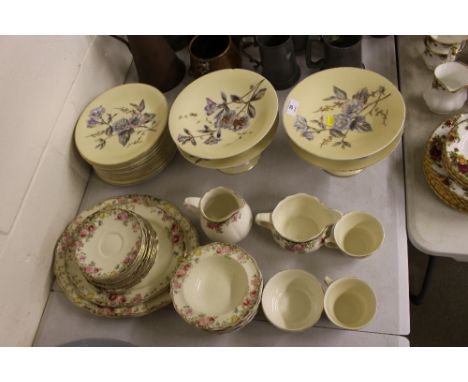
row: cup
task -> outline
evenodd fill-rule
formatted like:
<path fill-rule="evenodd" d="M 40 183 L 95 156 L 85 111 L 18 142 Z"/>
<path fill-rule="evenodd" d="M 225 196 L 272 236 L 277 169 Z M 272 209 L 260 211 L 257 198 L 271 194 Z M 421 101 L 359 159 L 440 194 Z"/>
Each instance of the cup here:
<path fill-rule="evenodd" d="M 340 211 L 328 208 L 317 198 L 304 193 L 299 193 L 287 197 L 278 203 L 272 213 L 260 213 L 256 215 L 255 220 L 256 224 L 270 230 L 275 241 L 283 248 L 293 252 L 304 253 L 315 251 L 321 247 L 325 239 L 329 227 L 338 221 L 342 215 Z"/>
<path fill-rule="evenodd" d="M 351 212 L 341 217 L 335 225 L 330 228 L 330 232 L 325 239 L 325 246 L 332 248 L 337 248 L 346 254 L 353 257 L 365 257 L 369 256 L 379 248 L 383 242 L 384 238 L 384 230 L 380 222 L 373 216 L 364 212 Z"/>
<path fill-rule="evenodd" d="M 161 36 L 143 36 L 127 35 L 129 47 L 134 59 L 139 79 L 139 81 L 153 86 L 164 92 L 168 91 L 178 85 L 184 77 L 185 73 L 185 65 L 177 56 L 165 38 Z"/>
<path fill-rule="evenodd" d="M 344 36 L 309 36 L 306 46 L 305 60 L 308 67 L 316 69 L 326 69 L 338 67 L 353 67 L 362 68 L 362 36 L 342 35 Z M 317 51 L 321 53 L 319 58 L 315 60 L 312 59 L 312 54 Z"/>
<path fill-rule="evenodd" d="M 240 57 L 234 44 L 231 37 L 222 35 L 224 36 L 195 36 L 191 41 L 189 45 L 190 61 L 190 74 L 196 78 L 213 71 L 231 68 L 236 68 L 240 66 Z"/>
<path fill-rule="evenodd" d="M 369 324 L 375 316 L 377 307 L 377 299 L 373 290 L 368 284 L 358 278 L 346 277 L 334 280 L 327 276 L 324 281 L 328 286 L 324 298 L 324 309 L 327 316 L 330 321 L 337 326 L 346 329 L 359 329 Z"/>
<path fill-rule="evenodd" d="M 292 36 L 270 36 L 262 35 L 256 37 L 256 41 L 259 45 L 262 69 L 262 73 L 273 85 L 278 90 L 286 89 L 294 85 L 298 80 L 300 76 L 300 70 L 297 64 Z"/>

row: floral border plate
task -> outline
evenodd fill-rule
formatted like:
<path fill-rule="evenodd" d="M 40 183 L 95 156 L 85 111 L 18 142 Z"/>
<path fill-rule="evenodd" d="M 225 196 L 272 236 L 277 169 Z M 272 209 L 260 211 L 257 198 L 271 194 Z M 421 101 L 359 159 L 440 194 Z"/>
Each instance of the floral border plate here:
<path fill-rule="evenodd" d="M 186 87 L 178 96 L 171 107 L 169 118 L 169 128 L 172 138 L 178 147 L 188 154 L 199 158 L 210 159 L 222 159 L 232 157 L 244 152 L 258 143 L 268 132 L 273 124 L 278 112 L 278 98 L 275 90 L 269 81 L 259 74 L 249 70 L 239 69 L 226 69 L 210 73 L 199 78 Z"/>
<path fill-rule="evenodd" d="M 168 114 L 168 106 L 165 96 L 157 89 L 149 85 L 138 83 L 133 83 L 117 86 L 108 90 L 97 97 L 84 109 L 77 122 L 74 135 L 77 148 L 82 157 L 92 165 L 103 166 L 113 166 L 129 162 L 139 157 L 150 150 L 157 142 L 166 126 Z"/>
<path fill-rule="evenodd" d="M 210 331 L 221 331 L 239 325 L 239 322 L 251 317 L 252 309 L 254 309 L 261 295 L 261 290 L 263 283 L 262 275 L 254 259 L 244 250 L 239 246 L 228 244 L 215 242 L 198 248 L 189 255 L 186 260 L 178 268 L 171 282 L 171 294 L 174 307 L 178 314 L 188 323 L 198 328 Z M 248 289 L 238 305 L 231 311 L 218 315 L 211 315 L 198 311 L 189 304 L 185 297 L 183 286 L 184 282 L 193 270 L 204 258 L 222 256 L 238 262 L 243 268 L 246 273 L 248 281 Z"/>
<path fill-rule="evenodd" d="M 443 154 L 444 158 L 443 159 L 444 164 L 450 176 L 452 177 L 462 185 L 468 187 L 468 114 L 462 114 L 457 117 L 454 117 L 455 120 L 452 128 L 448 134 L 445 142 Z"/>
<path fill-rule="evenodd" d="M 79 294 L 75 285 L 70 278 L 67 268 L 68 264 L 76 265 L 76 262 L 69 262 L 67 258 L 70 252 L 65 249 L 70 243 L 65 240 L 64 235 L 68 234 L 81 224 L 85 218 L 102 208 L 117 207 L 124 208 L 127 203 L 140 203 L 149 207 L 161 207 L 171 215 L 179 224 L 184 234 L 183 238 L 186 250 L 191 251 L 199 245 L 197 233 L 195 229 L 188 219 L 180 213 L 180 212 L 175 206 L 168 202 L 149 195 L 130 194 L 109 198 L 82 212 L 69 224 L 58 240 L 57 244 L 54 251 L 54 271 L 59 285 L 64 291 L 66 295 L 74 304 L 87 310 L 96 315 L 112 317 L 115 316 L 127 316 L 147 314 L 156 309 L 167 304 L 166 296 L 164 293 L 143 302 L 136 302 L 131 306 L 119 306 L 122 302 L 117 300 L 118 294 L 112 299 L 117 307 L 101 306 L 91 302 Z"/>
<path fill-rule="evenodd" d="M 374 72 L 363 69 L 343 67 L 326 70 L 310 75 L 293 88 L 287 97 L 283 109 L 282 117 L 286 132 L 291 140 L 304 151 L 324 159 L 341 161 L 362 159 L 383 150 L 402 132 L 406 110 L 403 98 L 397 88 L 386 78 Z"/>
<path fill-rule="evenodd" d="M 442 157 L 444 144 L 448 134 L 453 127 L 459 116 L 455 116 L 446 120 L 436 127 L 436 128 L 431 135 L 426 146 L 426 150 L 424 160 L 424 173 L 431 186 L 437 181 L 438 189 L 437 195 L 440 197 L 441 192 L 444 191 L 445 199 L 453 199 L 460 205 L 466 205 L 468 208 L 468 187 L 463 187 L 451 178 L 443 165 L 443 159 Z M 450 201 L 444 200 L 449 204 L 453 204 Z"/>

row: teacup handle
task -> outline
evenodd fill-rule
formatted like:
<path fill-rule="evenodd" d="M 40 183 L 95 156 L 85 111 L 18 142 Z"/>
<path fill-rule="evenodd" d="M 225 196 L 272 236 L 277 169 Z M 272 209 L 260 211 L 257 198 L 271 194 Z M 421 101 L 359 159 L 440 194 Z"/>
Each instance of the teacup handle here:
<path fill-rule="evenodd" d="M 201 198 L 197 197 L 186 197 L 184 201 L 184 207 L 188 210 L 196 214 L 199 214 L 200 212 L 200 204 Z"/>
<path fill-rule="evenodd" d="M 267 229 L 272 230 L 273 230 L 273 225 L 271 222 L 271 213 L 259 213 L 255 216 L 255 220 L 256 224 Z"/>
<path fill-rule="evenodd" d="M 324 241 L 324 245 L 329 248 L 337 249 L 339 248 L 334 238 L 334 225 L 330 225 L 327 229 L 326 235 Z"/>
<path fill-rule="evenodd" d="M 335 280 L 328 276 L 325 276 L 324 280 L 327 286 L 330 286 L 334 281 Z"/>

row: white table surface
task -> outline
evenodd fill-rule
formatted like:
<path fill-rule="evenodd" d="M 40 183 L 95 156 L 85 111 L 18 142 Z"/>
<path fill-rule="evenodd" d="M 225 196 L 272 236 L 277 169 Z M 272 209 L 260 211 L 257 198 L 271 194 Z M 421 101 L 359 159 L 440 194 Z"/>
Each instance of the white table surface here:
<path fill-rule="evenodd" d="M 313 273 L 321 280 L 327 275 L 333 278 L 356 276 L 368 282 L 374 289 L 378 299 L 378 308 L 376 317 L 362 332 L 401 335 L 406 335 L 410 332 L 408 286 L 407 239 L 405 225 L 404 182 L 401 144 L 391 156 L 354 177 L 346 178 L 334 177 L 308 164 L 296 156 L 288 144 L 284 130 L 281 124 L 271 146 L 264 152 L 258 165 L 249 172 L 238 175 L 226 175 L 218 171 L 205 169 L 190 164 L 178 154 L 174 160 L 161 174 L 141 185 L 126 187 L 114 187 L 106 184 L 92 175 L 80 209 L 84 209 L 107 197 L 129 193 L 141 193 L 154 195 L 172 202 L 191 218 L 200 233 L 201 244 L 209 242 L 201 230 L 197 218 L 183 210 L 183 199 L 188 196 L 200 196 L 209 189 L 221 185 L 232 188 L 244 197 L 251 207 L 254 213 L 270 211 L 285 196 L 299 192 L 305 192 L 316 196 L 329 206 L 345 212 L 361 210 L 371 213 L 381 221 L 385 230 L 385 241 L 379 250 L 369 258 L 358 260 L 346 256 L 337 251 L 324 248 L 315 253 L 299 255 L 284 250 L 275 244 L 269 232 L 255 225 L 248 236 L 239 244 L 255 257 L 266 281 L 279 271 L 291 268 L 301 268 Z M 397 82 L 396 60 L 393 36 L 381 39 L 365 38 L 363 46 L 363 61 L 367 68 L 380 73 L 393 82 Z M 59 330 L 55 325 L 66 325 L 72 317 L 61 317 L 63 310 L 44 316 L 40 330 L 55 332 Z M 271 331 L 282 338 L 282 344 L 293 346 L 299 342 L 305 344 L 307 336 L 284 334 L 275 328 Z M 197 337 L 200 344 L 213 345 L 215 340 L 193 328 L 189 327 L 191 336 Z M 156 326 L 161 312 L 155 312 L 145 319 L 128 319 L 133 322 L 154 322 Z M 301 54 L 297 59 L 301 65 L 302 79 L 310 73 Z M 170 104 L 182 88 L 182 84 L 166 94 Z M 335 327 L 323 316 L 316 326 L 323 328 Z M 278 91 L 279 102 L 282 106 L 288 92 Z M 235 344 L 236 339 L 245 329 L 228 337 Z M 180 320 L 175 312 L 170 311 L 173 320 Z M 97 318 L 95 322 L 107 322 L 106 318 Z M 73 315 L 76 309 L 66 310 L 68 315 Z M 328 330 L 331 339 L 335 330 Z M 55 283 L 53 290 L 61 291 Z M 130 81 L 136 77 L 130 72 Z M 191 80 L 185 77 L 184 84 Z M 173 345 L 179 344 L 175 339 Z"/>
<path fill-rule="evenodd" d="M 422 168 L 422 162 L 426 143 L 435 127 L 450 116 L 442 116 L 432 113 L 427 107 L 422 97 L 423 92 L 431 86 L 433 74 L 425 65 L 420 53 L 424 50 L 423 36 L 406 36 L 398 38 L 399 65 L 401 90 L 407 106 L 407 118 L 404 145 L 406 188 L 406 211 L 408 236 L 414 246 L 423 252 L 431 255 L 452 257 L 461 261 L 468 261 L 468 215 L 449 207 L 434 194 L 426 182 Z M 466 104 L 462 112 L 468 112 L 468 108 Z"/>
<path fill-rule="evenodd" d="M 42 323 L 36 335 L 34 346 L 58 346 L 72 341 L 86 339 L 109 339 L 125 341 L 137 346 L 313 346 L 370 346 L 374 347 L 393 346 L 409 346 L 408 340 L 400 336 L 379 334 L 323 328 L 312 328 L 306 332 L 293 334 L 280 331 L 265 321 L 256 320 L 241 330 L 230 334 L 217 335 L 203 332 L 193 329 L 174 313 L 171 307 L 167 307 L 154 314 L 134 319 L 116 319 L 106 320 L 93 316 L 69 303 L 61 292 L 52 292 L 49 299 Z M 61 322 L 57 322 L 52 332 L 46 323 L 59 317 L 67 318 Z"/>

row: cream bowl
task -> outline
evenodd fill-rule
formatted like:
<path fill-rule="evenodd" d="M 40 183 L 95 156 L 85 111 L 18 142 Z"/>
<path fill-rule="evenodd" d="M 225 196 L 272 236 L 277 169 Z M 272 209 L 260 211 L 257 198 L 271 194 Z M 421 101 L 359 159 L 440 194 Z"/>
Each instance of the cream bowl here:
<path fill-rule="evenodd" d="M 273 325 L 282 330 L 295 332 L 302 331 L 311 327 L 318 321 L 322 313 L 324 307 L 323 302 L 324 294 L 320 283 L 315 276 L 305 271 L 298 269 L 290 269 L 275 274 L 268 282 L 264 289 L 262 299 L 262 307 L 266 317 Z"/>
<path fill-rule="evenodd" d="M 246 271 L 238 262 L 230 258 L 224 257 L 209 257 L 205 259 L 202 259 L 187 277 L 182 288 L 187 303 L 194 309 L 209 315 L 221 315 L 234 310 L 236 306 L 241 303 L 248 290 L 248 280 Z"/>

